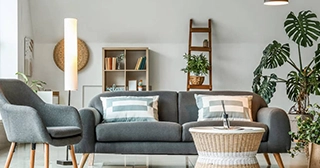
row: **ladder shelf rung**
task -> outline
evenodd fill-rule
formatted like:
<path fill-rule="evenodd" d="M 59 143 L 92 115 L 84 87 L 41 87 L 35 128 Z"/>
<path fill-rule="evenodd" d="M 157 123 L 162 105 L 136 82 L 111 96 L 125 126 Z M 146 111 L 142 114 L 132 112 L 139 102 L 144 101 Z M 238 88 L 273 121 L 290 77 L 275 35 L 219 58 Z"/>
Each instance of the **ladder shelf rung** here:
<path fill-rule="evenodd" d="M 210 47 L 203 47 L 195 46 L 191 46 L 190 49 L 190 51 L 211 51 Z"/>
<path fill-rule="evenodd" d="M 211 89 L 211 86 L 209 85 L 189 85 L 189 87 L 188 85 L 189 89 Z"/>
<path fill-rule="evenodd" d="M 199 32 L 202 33 L 200 32 L 204 33 L 208 33 L 212 30 L 209 28 L 191 28 L 191 32 Z"/>

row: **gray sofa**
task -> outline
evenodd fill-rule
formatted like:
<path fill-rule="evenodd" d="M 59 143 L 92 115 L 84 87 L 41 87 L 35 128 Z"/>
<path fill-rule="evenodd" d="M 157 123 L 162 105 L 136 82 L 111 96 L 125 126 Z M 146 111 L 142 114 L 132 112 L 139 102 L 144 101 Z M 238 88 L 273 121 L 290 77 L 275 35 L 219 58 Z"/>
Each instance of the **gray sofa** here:
<path fill-rule="evenodd" d="M 252 104 L 252 110 L 254 122 L 242 121 L 231 121 L 231 125 L 261 127 L 265 130 L 258 153 L 264 153 L 268 162 L 269 159 L 267 153 L 273 153 L 278 163 L 279 167 L 283 167 L 280 155 L 279 153 L 286 153 L 291 144 L 291 140 L 288 134 L 290 130 L 289 120 L 286 113 L 282 110 L 278 108 L 270 108 L 260 96 L 251 92 L 241 91 L 182 91 L 178 92 L 172 91 L 145 91 L 141 92 L 108 92 L 102 93 L 94 97 L 89 104 L 89 108 L 84 108 L 79 110 L 83 125 L 83 139 L 75 147 L 76 153 L 83 153 L 83 161 L 86 161 L 88 154 L 101 153 L 126 154 L 155 154 L 159 155 L 163 154 L 168 155 L 198 155 L 191 135 L 188 131 L 190 127 L 205 126 L 222 126 L 222 121 L 205 121 L 197 122 L 198 114 L 198 109 L 195 101 L 194 94 L 227 95 L 253 95 Z M 107 123 L 102 123 L 103 108 L 100 97 L 121 96 L 149 96 L 151 95 L 159 95 L 158 108 L 159 112 L 159 122 L 129 122 Z"/>

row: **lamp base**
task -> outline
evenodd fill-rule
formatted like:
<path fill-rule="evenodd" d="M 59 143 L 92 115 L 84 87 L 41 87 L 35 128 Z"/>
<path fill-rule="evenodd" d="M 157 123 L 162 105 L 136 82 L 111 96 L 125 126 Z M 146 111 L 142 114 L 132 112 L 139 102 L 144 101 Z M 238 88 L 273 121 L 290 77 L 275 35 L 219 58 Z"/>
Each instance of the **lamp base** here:
<path fill-rule="evenodd" d="M 57 160 L 57 164 L 60 165 L 72 165 L 72 161 L 64 160 Z"/>

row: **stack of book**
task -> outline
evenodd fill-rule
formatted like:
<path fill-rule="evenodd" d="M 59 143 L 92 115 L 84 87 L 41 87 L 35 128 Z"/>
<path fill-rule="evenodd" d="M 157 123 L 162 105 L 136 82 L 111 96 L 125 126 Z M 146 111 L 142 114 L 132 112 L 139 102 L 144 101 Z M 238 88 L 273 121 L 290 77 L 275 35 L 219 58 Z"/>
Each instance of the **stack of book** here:
<path fill-rule="evenodd" d="M 146 69 L 146 56 L 142 56 L 144 57 L 139 57 L 136 64 L 135 69 L 135 70 L 139 70 Z"/>
<path fill-rule="evenodd" d="M 117 62 L 116 57 L 106 57 L 105 60 L 105 69 L 108 70 L 116 70 L 116 66 Z"/>

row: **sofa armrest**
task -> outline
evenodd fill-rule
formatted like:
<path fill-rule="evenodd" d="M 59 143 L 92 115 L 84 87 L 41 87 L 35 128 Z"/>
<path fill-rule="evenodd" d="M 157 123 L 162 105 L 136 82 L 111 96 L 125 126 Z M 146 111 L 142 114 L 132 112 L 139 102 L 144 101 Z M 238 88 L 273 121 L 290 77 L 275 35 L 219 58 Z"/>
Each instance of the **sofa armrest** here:
<path fill-rule="evenodd" d="M 98 125 L 101 121 L 101 115 L 96 109 L 92 108 L 84 108 L 79 110 L 81 121 L 82 119 L 82 126 L 83 130 L 82 139 L 79 143 L 75 145 L 75 152 L 80 153 L 94 153 L 95 151 L 96 136 L 95 129 L 96 125 Z"/>
<path fill-rule="evenodd" d="M 290 130 L 290 126 L 289 119 L 285 111 L 279 108 L 271 107 L 265 107 L 260 109 L 257 113 L 257 121 L 265 124 L 269 127 L 268 146 L 268 153 L 284 153 L 288 151 L 290 149 L 291 145 L 291 139 L 289 134 L 288 134 Z"/>

